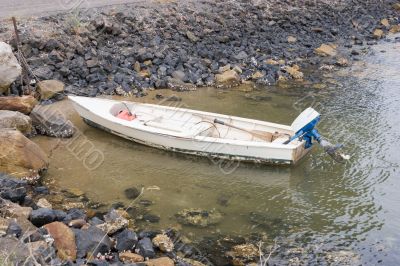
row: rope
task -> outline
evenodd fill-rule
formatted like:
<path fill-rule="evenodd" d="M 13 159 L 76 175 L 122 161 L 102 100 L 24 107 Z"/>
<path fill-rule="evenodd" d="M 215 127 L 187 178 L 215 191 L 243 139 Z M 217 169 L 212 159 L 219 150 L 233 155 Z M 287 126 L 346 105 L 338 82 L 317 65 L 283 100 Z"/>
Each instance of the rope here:
<path fill-rule="evenodd" d="M 221 138 L 221 136 L 220 132 L 216 126 L 215 123 L 210 122 L 210 121 L 203 120 L 198 122 L 194 125 L 197 125 L 201 123 L 205 123 L 203 122 L 211 124 L 216 130 L 218 133 L 218 137 Z M 206 131 L 207 130 L 211 129 L 209 128 L 206 129 L 197 134 L 198 135 Z"/>

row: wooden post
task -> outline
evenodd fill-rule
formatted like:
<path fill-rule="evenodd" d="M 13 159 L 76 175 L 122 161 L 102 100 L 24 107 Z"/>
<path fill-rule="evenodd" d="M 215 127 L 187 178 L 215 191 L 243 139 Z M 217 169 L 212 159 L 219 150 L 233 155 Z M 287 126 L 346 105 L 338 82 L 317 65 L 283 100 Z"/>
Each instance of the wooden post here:
<path fill-rule="evenodd" d="M 21 82 L 22 90 L 24 95 L 30 95 L 31 93 L 30 80 L 28 74 L 28 70 L 24 60 L 22 59 L 23 55 L 21 49 L 21 42 L 19 37 L 16 19 L 15 17 L 12 17 L 13 27 L 14 25 L 15 36 L 18 53 L 18 60 L 22 67 Z M 26 84 L 24 89 L 24 83 Z"/>

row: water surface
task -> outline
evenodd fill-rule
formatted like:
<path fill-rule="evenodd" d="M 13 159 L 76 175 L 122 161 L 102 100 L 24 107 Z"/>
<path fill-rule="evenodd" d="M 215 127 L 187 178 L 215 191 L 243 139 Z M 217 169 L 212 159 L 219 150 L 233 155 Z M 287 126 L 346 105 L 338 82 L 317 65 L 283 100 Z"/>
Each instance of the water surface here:
<path fill-rule="evenodd" d="M 240 164 L 235 170 L 210 160 L 184 156 L 154 149 L 130 142 L 88 126 L 81 121 L 67 101 L 58 105 L 69 116 L 85 138 L 104 154 L 104 162 L 95 169 L 91 169 L 62 143 L 54 146 L 57 141 L 39 136 L 36 141 L 51 153 L 51 163 L 46 179 L 63 188 L 78 188 L 84 191 L 90 199 L 110 204 L 121 202 L 128 206 L 130 202 L 124 195 L 124 189 L 131 187 L 144 187 L 143 198 L 153 201 L 148 211 L 161 217 L 160 222 L 147 226 L 156 228 L 177 227 L 194 239 L 217 232 L 236 235 L 265 232 L 271 239 L 279 235 L 289 239 L 303 238 L 302 243 L 316 252 L 327 249 L 340 249 L 351 250 L 360 257 L 360 263 L 374 265 L 379 262 L 385 265 L 395 265 L 400 259 L 400 202 L 398 194 L 400 183 L 398 170 L 399 162 L 400 112 L 399 108 L 400 94 L 400 43 L 390 42 L 375 46 L 365 61 L 356 63 L 353 67 L 334 73 L 327 73 L 325 89 L 310 89 L 299 85 L 288 88 L 260 88 L 253 90 L 247 87 L 226 91 L 207 88 L 192 92 L 155 91 L 143 99 L 133 99 L 157 104 L 156 94 L 168 95 L 173 94 L 183 99 L 179 102 L 162 102 L 169 105 L 179 104 L 183 107 L 289 124 L 305 107 L 312 105 L 321 113 L 323 118 L 319 127 L 321 133 L 333 141 L 345 144 L 346 151 L 353 156 L 346 165 L 336 164 L 317 147 L 296 167 L 277 167 Z M 223 213 L 224 217 L 220 224 L 202 230 L 177 224 L 174 214 L 185 208 L 217 209 Z M 260 225 L 250 220 L 251 214 L 266 222 Z"/>

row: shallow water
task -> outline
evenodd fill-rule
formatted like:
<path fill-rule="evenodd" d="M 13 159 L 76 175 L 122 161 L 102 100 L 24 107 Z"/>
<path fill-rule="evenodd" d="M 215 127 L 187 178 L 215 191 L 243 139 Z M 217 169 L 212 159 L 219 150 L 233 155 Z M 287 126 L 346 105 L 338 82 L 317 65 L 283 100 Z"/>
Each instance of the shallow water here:
<path fill-rule="evenodd" d="M 159 102 L 154 96 L 158 93 L 165 95 L 174 94 L 182 98 L 182 102 L 162 102 L 169 105 L 179 104 L 185 107 L 288 124 L 307 106 L 312 105 L 322 114 L 323 119 L 319 127 L 321 133 L 335 142 L 343 143 L 353 158 L 344 165 L 336 164 L 316 146 L 310 155 L 294 167 L 257 166 L 246 164 L 228 166 L 205 159 L 183 156 L 138 145 L 88 126 L 76 115 L 67 100 L 59 104 L 60 110 L 67 114 L 88 142 L 104 155 L 104 161 L 96 168 L 97 162 L 91 164 L 89 159 L 85 160 L 64 143 L 44 137 L 38 137 L 34 140 L 51 153 L 51 165 L 45 180 L 60 188 L 78 188 L 84 191 L 90 199 L 111 204 L 122 201 L 127 207 L 130 203 L 123 191 L 130 187 L 144 187 L 143 198 L 153 201 L 149 212 L 161 216 L 160 222 L 149 226 L 156 228 L 177 227 L 193 238 L 210 235 L 216 232 L 238 235 L 264 231 L 271 239 L 279 235 L 289 239 L 301 236 L 315 252 L 333 248 L 354 250 L 360 257 L 361 263 L 373 265 L 380 262 L 385 265 L 395 265 L 400 259 L 400 201 L 398 195 L 400 184 L 398 168 L 400 163 L 399 148 L 400 124 L 399 95 L 400 81 L 400 43 L 390 42 L 375 46 L 365 62 L 359 62 L 349 69 L 327 74 L 326 81 L 327 88 L 319 90 L 301 87 L 281 88 L 260 88 L 250 91 L 248 87 L 225 91 L 208 88 L 192 92 L 155 91 L 140 101 Z M 201 230 L 185 226 L 179 226 L 173 214 L 185 208 L 217 209 L 224 214 L 223 220 L 216 226 Z M 250 221 L 249 216 L 253 211 L 266 222 L 263 226 Z"/>

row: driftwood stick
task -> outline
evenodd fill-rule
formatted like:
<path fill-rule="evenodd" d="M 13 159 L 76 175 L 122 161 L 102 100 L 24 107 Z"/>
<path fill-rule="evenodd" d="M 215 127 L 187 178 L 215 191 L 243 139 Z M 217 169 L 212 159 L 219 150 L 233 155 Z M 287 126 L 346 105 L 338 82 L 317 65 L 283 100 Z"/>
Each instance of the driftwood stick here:
<path fill-rule="evenodd" d="M 20 63 L 22 67 L 21 82 L 22 90 L 24 95 L 30 95 L 31 93 L 30 80 L 28 74 L 28 70 L 24 60 L 23 59 L 23 55 L 21 49 L 22 44 L 21 43 L 18 31 L 17 22 L 15 17 L 12 17 L 12 20 L 14 28 L 16 42 L 17 48 L 17 55 L 19 62 Z M 24 84 L 25 82 L 25 86 L 24 88 Z"/>

